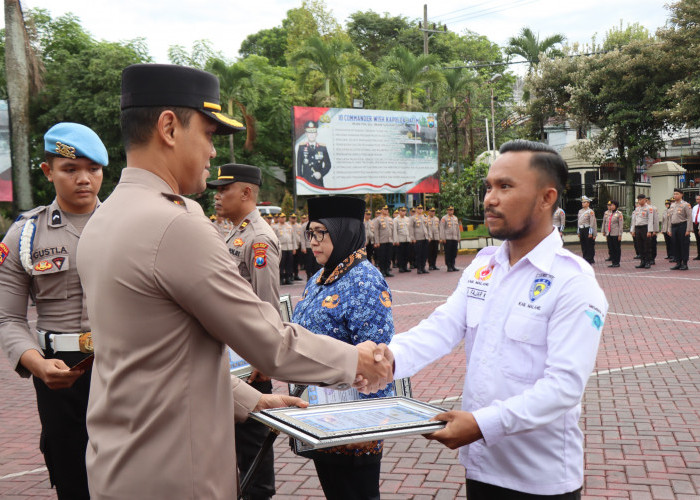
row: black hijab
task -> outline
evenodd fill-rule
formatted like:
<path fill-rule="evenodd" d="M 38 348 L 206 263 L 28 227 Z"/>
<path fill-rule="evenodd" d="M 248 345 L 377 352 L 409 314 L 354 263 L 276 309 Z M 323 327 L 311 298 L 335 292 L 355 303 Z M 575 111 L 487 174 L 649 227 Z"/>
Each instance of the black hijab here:
<path fill-rule="evenodd" d="M 357 250 L 365 246 L 365 229 L 363 221 L 364 217 L 365 203 L 362 199 L 343 196 L 324 197 L 312 198 L 308 200 L 309 214 L 309 223 L 315 221 L 324 225 L 329 232 L 328 234 L 333 244 L 333 250 L 327 262 L 324 266 L 323 276 L 328 276 L 340 263 Z"/>

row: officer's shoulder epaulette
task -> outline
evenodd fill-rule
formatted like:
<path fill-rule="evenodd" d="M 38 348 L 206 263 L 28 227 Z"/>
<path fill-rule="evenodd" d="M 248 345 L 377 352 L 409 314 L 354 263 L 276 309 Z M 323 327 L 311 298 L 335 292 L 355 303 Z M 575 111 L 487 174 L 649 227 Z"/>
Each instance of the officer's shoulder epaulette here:
<path fill-rule="evenodd" d="M 161 193 L 163 197 L 174 204 L 186 207 L 187 203 L 186 204 L 186 199 L 179 195 L 172 193 L 168 193 L 162 192 L 164 193 Z"/>
<path fill-rule="evenodd" d="M 29 219 L 36 216 L 45 211 L 49 208 L 48 204 L 47 206 L 39 206 L 32 209 L 28 211 L 22 213 L 16 218 L 15 222 L 19 222 L 23 219 Z"/>

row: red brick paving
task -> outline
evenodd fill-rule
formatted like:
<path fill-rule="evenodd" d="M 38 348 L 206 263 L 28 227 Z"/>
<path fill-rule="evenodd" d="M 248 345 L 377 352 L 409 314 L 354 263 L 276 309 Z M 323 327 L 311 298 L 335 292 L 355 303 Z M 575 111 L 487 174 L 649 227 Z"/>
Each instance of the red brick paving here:
<path fill-rule="evenodd" d="M 607 269 L 603 245 L 597 245 L 598 261 L 594 266 L 610 305 L 594 374 L 586 391 L 581 425 L 586 435 L 586 472 L 583 497 L 587 499 L 700 499 L 700 319 L 696 313 L 700 291 L 700 262 L 691 261 L 689 272 L 669 271 L 670 264 L 661 257 L 650 271 L 634 269 L 631 246 L 623 246 L 622 267 Z M 17 378 L 4 357 L 0 355 L 0 497 L 4 500 L 55 499 L 44 470 L 15 477 L 7 475 L 44 468 L 38 448 L 39 424 L 31 382 Z M 465 497 L 464 472 L 454 452 L 418 436 L 387 440 L 382 464 L 381 489 L 383 499 L 449 499 Z M 396 331 L 405 331 L 429 315 L 453 290 L 461 274 L 442 271 L 418 277 L 415 273 L 398 275 L 388 280 L 393 292 Z M 464 371 L 464 357 L 461 346 L 411 379 L 415 397 L 426 402 L 454 398 L 440 405 L 458 409 Z M 324 498 L 311 462 L 289 452 L 286 438 L 280 438 L 275 445 L 278 499 Z M 299 284 L 281 289 L 298 297 L 303 285 Z M 466 254 L 458 257 L 458 266 L 464 268 L 473 257 Z M 283 384 L 276 384 L 276 390 L 284 390 Z"/>

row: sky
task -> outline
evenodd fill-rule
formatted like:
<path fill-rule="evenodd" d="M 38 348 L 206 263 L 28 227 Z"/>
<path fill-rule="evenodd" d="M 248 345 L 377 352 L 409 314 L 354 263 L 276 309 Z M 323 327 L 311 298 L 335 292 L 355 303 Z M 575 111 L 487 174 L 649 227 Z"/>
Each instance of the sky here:
<path fill-rule="evenodd" d="M 280 25 L 288 10 L 301 5 L 301 0 L 262 0 L 256 1 L 219 0 L 20 0 L 24 9 L 45 8 L 55 17 L 70 12 L 78 16 L 84 29 L 98 40 L 121 41 L 143 36 L 156 63 L 167 63 L 168 46 L 181 45 L 190 50 L 195 40 L 206 39 L 230 61 L 236 58 L 242 41 L 249 35 L 261 30 Z M 428 21 L 446 25 L 449 30 L 461 33 L 469 29 L 503 46 L 526 25 L 543 38 L 555 33 L 564 33 L 569 43 L 589 44 L 593 35 L 600 42 L 608 30 L 623 21 L 624 25 L 637 22 L 652 32 L 665 24 L 669 16 L 663 0 L 588 0 L 581 2 L 558 0 L 442 0 L 428 3 Z M 371 10 L 381 14 L 400 15 L 412 19 L 422 19 L 425 0 L 326 0 L 326 5 L 343 26 L 352 12 Z"/>

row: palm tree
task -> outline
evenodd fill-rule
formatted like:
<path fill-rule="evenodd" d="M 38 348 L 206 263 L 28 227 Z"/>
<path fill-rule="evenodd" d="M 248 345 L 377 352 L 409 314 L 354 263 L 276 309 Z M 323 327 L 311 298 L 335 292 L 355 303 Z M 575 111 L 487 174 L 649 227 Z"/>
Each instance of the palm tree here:
<path fill-rule="evenodd" d="M 220 59 L 214 59 L 209 62 L 208 69 L 219 77 L 221 100 L 227 104 L 227 115 L 234 116 L 234 106 L 237 107 L 246 126 L 246 140 L 244 146 L 244 150 L 251 151 L 256 137 L 255 117 L 248 112 L 246 104 L 254 106 L 259 98 L 253 84 L 253 74 L 236 63 L 228 65 Z M 233 135 L 229 135 L 230 157 L 231 162 L 235 162 Z"/>
<path fill-rule="evenodd" d="M 528 74 L 540 62 L 540 54 L 544 54 L 548 57 L 562 56 L 563 54 L 555 45 L 563 43 L 567 38 L 562 34 L 554 34 L 540 41 L 539 34 L 535 35 L 530 28 L 524 27 L 521 31 L 519 37 L 511 37 L 505 50 L 507 56 L 517 55 L 522 57 L 529 62 Z"/>
<path fill-rule="evenodd" d="M 300 74 L 300 84 L 304 84 L 309 74 L 314 73 L 320 74 L 324 81 L 324 90 L 326 97 L 331 97 L 331 91 L 335 93 L 341 105 L 347 105 L 347 78 L 349 69 L 354 68 L 362 70 L 367 69 L 370 65 L 357 53 L 353 44 L 349 41 L 338 38 L 332 38 L 328 40 L 324 40 L 317 36 L 308 39 L 303 47 L 291 56 L 290 61 L 295 65 L 303 63 Z"/>
<path fill-rule="evenodd" d="M 437 56 L 432 54 L 415 56 L 406 48 L 399 46 L 381 61 L 383 70 L 375 83 L 379 85 L 386 84 L 390 85 L 403 94 L 406 107 L 411 109 L 413 92 L 422 85 L 427 85 L 439 83 L 443 80 L 442 74 L 431 67 L 437 62 Z"/>

